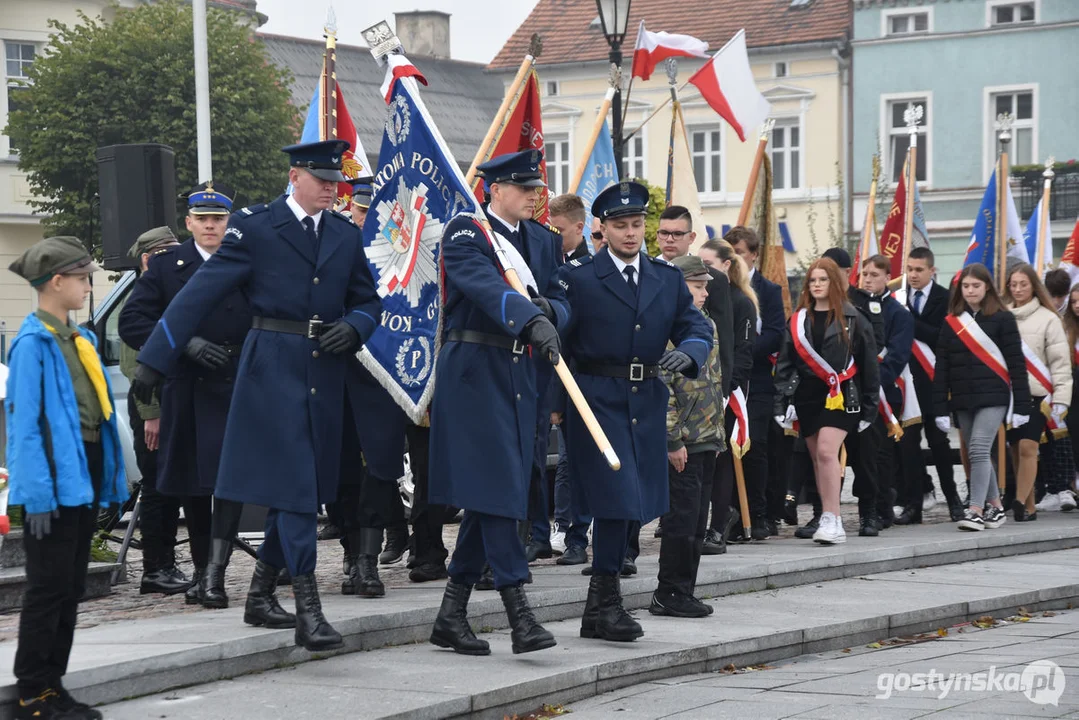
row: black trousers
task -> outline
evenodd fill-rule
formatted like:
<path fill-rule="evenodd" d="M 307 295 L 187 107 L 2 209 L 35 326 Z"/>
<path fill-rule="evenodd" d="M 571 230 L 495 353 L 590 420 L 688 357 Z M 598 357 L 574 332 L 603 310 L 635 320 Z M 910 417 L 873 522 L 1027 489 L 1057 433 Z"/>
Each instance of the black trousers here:
<path fill-rule="evenodd" d="M 769 416 L 765 420 L 769 429 L 769 483 L 767 491 L 767 500 L 768 514 L 771 519 L 777 521 L 782 518 L 790 471 L 791 452 L 793 447 L 794 437 L 785 434 L 784 429 L 775 422 L 773 418 Z"/>
<path fill-rule="evenodd" d="M 735 486 L 734 458 L 729 448 L 724 452 L 719 454 L 715 461 L 711 486 L 711 518 L 710 527 L 720 533 L 725 526 L 731 511 L 731 507 L 737 507 L 738 503 Z M 728 405 L 725 415 L 726 438 L 730 438 L 733 431 L 733 412 Z"/>
<path fill-rule="evenodd" d="M 414 484 L 413 504 L 410 518 L 413 532 L 413 550 L 416 565 L 434 564 L 443 565 L 449 555 L 443 541 L 443 523 L 446 513 L 446 505 L 428 503 L 429 491 L 429 448 L 430 428 L 410 425 L 405 428 L 409 451 L 410 463 Z"/>
<path fill-rule="evenodd" d="M 350 550 L 347 534 L 365 528 L 384 529 L 392 526 L 405 524 L 403 503 L 400 498 L 397 478 L 388 479 L 378 478 L 371 474 L 365 466 L 358 435 L 354 425 L 350 421 L 352 411 L 346 400 L 345 426 L 340 465 L 340 475 L 337 500 L 329 506 L 328 510 L 331 518 L 343 531 L 341 543 L 347 554 Z"/>
<path fill-rule="evenodd" d="M 21 699 L 36 697 L 50 687 L 55 687 L 66 673 L 76 625 L 78 604 L 84 593 L 91 542 L 96 528 L 97 506 L 103 475 L 103 451 L 101 443 L 84 443 L 95 498 L 92 506 L 59 507 L 59 516 L 51 519 L 51 532 L 39 540 L 29 533 L 24 536 L 27 586 L 23 598 L 19 622 L 19 639 L 13 667 Z"/>
<path fill-rule="evenodd" d="M 861 433 L 848 433 L 845 442 L 849 463 L 854 472 L 853 494 L 858 498 L 859 513 L 864 516 L 867 511 L 876 508 L 879 489 L 880 477 L 878 470 L 878 452 L 886 432 L 883 428 L 883 420 L 878 416 L 871 426 Z"/>
<path fill-rule="evenodd" d="M 772 394 L 751 396 L 748 401 L 749 426 L 751 443 L 749 451 L 743 456 L 742 461 L 751 515 L 753 519 L 762 520 L 768 517 L 768 490 L 770 482 L 769 468 L 770 462 L 769 451 L 770 426 L 775 424 L 772 415 Z"/>
<path fill-rule="evenodd" d="M 712 480 L 716 462 L 716 452 L 709 450 L 690 454 L 683 470 L 679 472 L 669 465 L 668 472 L 670 499 L 670 509 L 663 517 L 663 531 L 659 559 L 658 588 L 660 592 L 693 595 L 706 531 Z"/>
<path fill-rule="evenodd" d="M 923 407 L 923 422 L 904 429 L 904 435 L 900 442 L 902 454 L 902 482 L 899 492 L 899 503 L 906 507 L 913 507 L 922 503 L 924 494 L 933 489 L 932 479 L 926 471 L 921 448 L 922 436 L 924 432 L 929 445 L 942 490 L 947 500 L 959 498 L 954 478 L 950 443 L 947 434 L 936 427 L 935 418 L 926 414 Z"/>

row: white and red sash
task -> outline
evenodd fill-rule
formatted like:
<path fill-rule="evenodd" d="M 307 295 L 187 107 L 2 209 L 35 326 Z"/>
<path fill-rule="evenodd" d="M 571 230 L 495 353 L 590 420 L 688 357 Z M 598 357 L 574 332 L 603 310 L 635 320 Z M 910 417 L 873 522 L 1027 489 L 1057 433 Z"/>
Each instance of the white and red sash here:
<path fill-rule="evenodd" d="M 749 423 L 746 399 L 742 390 L 739 386 L 730 396 L 729 402 L 734 418 L 730 442 L 730 448 L 735 457 L 741 457 L 750 449 Z"/>
<path fill-rule="evenodd" d="M 828 385 L 828 397 L 824 407 L 829 410 L 844 410 L 844 402 L 840 384 L 852 377 L 857 373 L 857 367 L 852 357 L 843 372 L 837 372 L 812 346 L 806 335 L 805 327 L 806 323 L 807 310 L 803 308 L 793 314 L 790 320 L 790 325 L 794 348 L 803 361 L 817 377 Z"/>
<path fill-rule="evenodd" d="M 896 386 L 901 392 L 903 405 L 897 420 L 891 405 L 887 402 L 883 384 L 880 389 L 881 400 L 880 409 L 889 427 L 889 435 L 897 441 L 901 438 L 903 433 L 902 429 L 921 422 L 921 411 L 914 388 L 913 381 L 908 364 L 904 366 L 899 376 L 896 380 Z M 878 360 L 882 362 L 888 353 L 888 349 L 884 347 L 878 355 Z"/>
<path fill-rule="evenodd" d="M 1022 348 L 1028 373 L 1046 393 L 1040 407 L 1041 411 L 1046 418 L 1046 431 L 1060 438 L 1066 430 L 1063 415 L 1057 416 L 1054 412 L 1052 406 L 1053 387 L 1050 370 L 1026 342 L 1022 340 Z"/>
<path fill-rule="evenodd" d="M 1000 349 L 967 311 L 958 316 L 950 314 L 946 315 L 946 321 L 966 348 L 995 374 L 1007 384 L 1009 391 L 1010 398 L 1005 423 L 1010 424 L 1014 408 L 1014 395 L 1012 388 L 1010 376 L 1005 359 Z"/>
<path fill-rule="evenodd" d="M 884 387 L 879 387 L 879 409 L 888 428 L 888 436 L 893 438 L 898 442 L 901 438 L 903 434 L 902 428 L 894 412 L 886 398 Z"/>
<path fill-rule="evenodd" d="M 931 381 L 935 378 L 935 368 L 936 358 L 933 349 L 925 342 L 915 339 L 912 348 L 912 355 L 917 361 Z"/>

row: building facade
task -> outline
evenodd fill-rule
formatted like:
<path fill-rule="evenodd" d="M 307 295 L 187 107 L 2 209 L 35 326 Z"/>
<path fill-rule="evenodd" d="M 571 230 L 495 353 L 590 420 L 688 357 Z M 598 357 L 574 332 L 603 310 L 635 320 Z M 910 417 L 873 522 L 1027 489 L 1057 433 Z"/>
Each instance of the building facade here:
<path fill-rule="evenodd" d="M 847 173 L 848 52 L 849 6 L 846 0 L 780 1 L 740 0 L 724 3 L 721 12 L 714 3 L 697 0 L 636 0 L 632 5 L 624 47 L 623 73 L 628 83 L 637 28 L 643 18 L 649 30 L 692 35 L 708 43 L 715 52 L 744 27 L 753 71 L 759 89 L 771 102 L 775 124 L 768 148 L 773 162 L 776 205 L 797 252 L 787 254 L 788 269 L 813 252 L 814 237 L 819 250 L 839 243 L 847 217 L 842 179 Z M 487 68 L 509 86 L 534 33 L 539 33 L 545 45 L 536 66 L 541 88 L 543 124 L 551 192 L 563 193 L 582 156 L 608 83 L 608 49 L 594 3 L 541 0 Z M 757 144 L 756 128 L 744 142 L 703 100 L 691 84 L 680 92 L 696 181 L 706 222 L 718 233 L 737 220 Z M 665 185 L 671 114 L 666 107 L 623 145 L 624 177 L 642 177 L 661 187 Z M 647 82 L 635 78 L 627 96 L 626 133 L 635 129 L 671 96 L 662 64 Z M 678 80 L 680 87 L 705 62 L 701 59 L 679 59 Z"/>
<path fill-rule="evenodd" d="M 853 49 L 854 211 L 856 229 L 863 226 L 873 155 L 880 146 L 884 174 L 881 192 L 890 197 L 903 162 L 909 138 L 901 116 L 911 104 L 923 105 L 925 115 L 919 130 L 917 178 L 931 244 L 942 272 L 948 274 L 960 268 L 984 191 L 995 164 L 998 148 L 994 124 L 998 113 L 1009 112 L 1015 119 L 1008 163 L 1018 169 L 1042 164 L 1050 155 L 1063 163 L 1079 157 L 1079 135 L 1075 128 L 1079 107 L 1075 69 L 1079 64 L 1079 3 L 1074 0 L 855 0 Z M 1055 257 L 1059 257 L 1079 211 L 1079 176 L 1064 166 L 1058 175 L 1052 206 Z M 1042 190 L 1036 169 L 1026 173 L 1027 181 L 1013 174 L 1012 187 L 1023 222 L 1030 216 Z M 878 227 L 884 220 L 878 205 Z"/>

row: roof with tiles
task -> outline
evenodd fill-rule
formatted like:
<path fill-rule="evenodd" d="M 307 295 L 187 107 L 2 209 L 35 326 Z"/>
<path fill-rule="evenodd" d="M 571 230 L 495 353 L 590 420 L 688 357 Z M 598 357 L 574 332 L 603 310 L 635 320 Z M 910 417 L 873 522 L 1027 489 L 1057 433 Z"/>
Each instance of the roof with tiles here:
<path fill-rule="evenodd" d="M 740 29 L 745 28 L 748 47 L 752 49 L 818 42 L 841 42 L 849 35 L 852 19 L 851 0 L 812 0 L 802 3 L 784 0 L 633 0 L 623 51 L 627 61 L 632 54 L 639 22 L 644 19 L 649 30 L 688 34 L 708 42 L 712 51 L 718 50 Z M 532 34 L 537 33 L 543 38 L 543 50 L 536 64 L 545 65 L 605 61 L 608 55 L 608 47 L 604 39 L 595 3 L 590 0 L 540 0 L 532 12 L 506 43 L 488 66 L 489 70 L 509 70 L 518 67 L 521 59 L 527 52 Z"/>

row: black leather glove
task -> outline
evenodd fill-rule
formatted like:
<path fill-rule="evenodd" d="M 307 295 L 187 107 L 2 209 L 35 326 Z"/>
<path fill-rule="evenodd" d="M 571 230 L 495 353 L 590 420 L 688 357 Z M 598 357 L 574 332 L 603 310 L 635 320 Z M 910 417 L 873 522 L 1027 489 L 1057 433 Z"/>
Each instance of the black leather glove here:
<path fill-rule="evenodd" d="M 692 358 L 685 353 L 676 349 L 672 349 L 665 352 L 658 362 L 659 367 L 664 370 L 670 372 L 681 372 L 691 367 L 693 363 Z"/>
<path fill-rule="evenodd" d="M 229 356 L 222 347 L 201 337 L 195 336 L 188 343 L 185 349 L 185 356 L 208 370 L 216 370 L 228 364 Z"/>
<path fill-rule="evenodd" d="M 544 315 L 538 315 L 529 320 L 522 330 L 521 335 L 541 356 L 553 365 L 558 365 L 560 353 L 560 343 L 558 334 L 552 323 Z"/>
<path fill-rule="evenodd" d="M 36 540 L 41 540 L 51 533 L 51 519 L 54 517 L 59 517 L 59 509 L 50 512 L 26 514 L 24 520 L 25 531 L 34 536 Z"/>
<path fill-rule="evenodd" d="M 545 317 L 553 324 L 557 324 L 557 317 L 551 304 L 547 299 L 540 295 L 530 286 L 528 290 L 533 303 L 540 309 Z"/>
<path fill-rule="evenodd" d="M 319 338 L 319 344 L 321 349 L 332 354 L 342 354 L 348 352 L 353 352 L 361 347 L 361 339 L 355 328 L 343 321 L 337 321 L 324 329 Z"/>
<path fill-rule="evenodd" d="M 164 375 L 147 365 L 138 362 L 128 391 L 138 400 L 144 404 L 152 403 L 154 395 L 164 383 Z"/>

